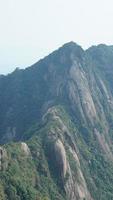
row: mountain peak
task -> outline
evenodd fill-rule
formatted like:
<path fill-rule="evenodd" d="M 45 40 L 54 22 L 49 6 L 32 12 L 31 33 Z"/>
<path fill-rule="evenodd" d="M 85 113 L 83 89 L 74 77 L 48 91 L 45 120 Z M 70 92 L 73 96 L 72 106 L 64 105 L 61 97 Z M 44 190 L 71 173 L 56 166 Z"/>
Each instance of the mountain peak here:
<path fill-rule="evenodd" d="M 75 46 L 79 45 L 75 42 L 73 41 L 71 41 L 66 43 L 62 46 L 68 45 L 66 46 Z"/>
<path fill-rule="evenodd" d="M 72 41 L 69 42 L 64 44 L 61 48 L 66 48 L 73 49 L 77 48 L 75 49 L 82 49 L 83 50 L 81 46 L 76 43 Z"/>
<path fill-rule="evenodd" d="M 71 41 L 67 43 L 66 43 L 58 49 L 51 54 L 52 55 L 57 55 L 57 60 L 59 56 L 64 56 L 64 54 L 67 59 L 66 60 L 70 59 L 70 56 L 74 55 L 72 56 L 78 58 L 82 58 L 82 57 L 84 53 L 84 51 L 81 46 L 80 46 L 76 43 L 72 41 Z"/>

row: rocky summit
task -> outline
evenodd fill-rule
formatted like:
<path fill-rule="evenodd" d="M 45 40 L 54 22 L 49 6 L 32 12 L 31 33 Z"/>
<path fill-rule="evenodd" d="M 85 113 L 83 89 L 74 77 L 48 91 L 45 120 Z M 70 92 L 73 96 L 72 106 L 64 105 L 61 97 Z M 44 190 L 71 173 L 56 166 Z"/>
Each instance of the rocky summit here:
<path fill-rule="evenodd" d="M 38 62 L 24 70 L 18 68 L 12 73 L 6 76 L 0 75 L 0 200 L 113 200 L 113 46 L 109 46 L 102 44 L 97 46 L 93 46 L 84 51 L 80 46 L 73 42 L 69 42 Z"/>

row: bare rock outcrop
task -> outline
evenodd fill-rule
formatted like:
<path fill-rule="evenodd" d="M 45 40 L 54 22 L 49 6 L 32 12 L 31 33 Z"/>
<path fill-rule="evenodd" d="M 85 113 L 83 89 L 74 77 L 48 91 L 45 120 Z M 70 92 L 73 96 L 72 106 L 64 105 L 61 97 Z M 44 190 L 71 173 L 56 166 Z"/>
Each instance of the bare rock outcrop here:
<path fill-rule="evenodd" d="M 79 200 L 77 199 L 83 200 L 81 199 L 93 200 L 91 196 L 89 191 L 88 190 L 87 185 L 82 172 L 79 159 L 77 153 L 70 147 L 69 146 L 69 150 L 72 156 L 73 160 L 74 161 L 76 166 L 77 166 L 76 169 L 76 174 L 78 175 L 74 176 L 72 170 L 70 166 L 70 162 L 68 160 L 67 165 L 68 166 L 67 169 L 68 178 L 64 186 L 65 188 L 66 194 L 68 198 L 68 199 L 73 200 Z M 79 182 L 78 180 L 79 178 Z"/>
<path fill-rule="evenodd" d="M 30 155 L 30 150 L 27 144 L 23 142 L 21 144 L 21 148 L 22 150 L 26 156 Z"/>
<path fill-rule="evenodd" d="M 63 144 L 60 140 L 59 138 L 55 143 L 54 146 L 55 153 L 55 157 L 57 164 L 58 168 L 60 168 L 62 178 L 66 178 L 65 177 L 67 170 L 67 162 L 65 149 Z"/>
<path fill-rule="evenodd" d="M 93 125 L 94 121 L 94 119 L 97 118 L 97 114 L 96 110 L 91 93 L 88 82 L 85 71 L 82 68 L 81 64 L 76 62 L 77 61 L 73 61 L 73 64 L 71 68 L 70 69 L 70 76 L 74 84 L 74 88 L 71 88 L 71 85 L 73 84 L 68 83 L 69 85 L 69 92 L 70 100 L 72 99 L 74 104 L 79 105 L 80 105 L 81 116 L 82 115 L 87 116 L 90 121 Z"/>

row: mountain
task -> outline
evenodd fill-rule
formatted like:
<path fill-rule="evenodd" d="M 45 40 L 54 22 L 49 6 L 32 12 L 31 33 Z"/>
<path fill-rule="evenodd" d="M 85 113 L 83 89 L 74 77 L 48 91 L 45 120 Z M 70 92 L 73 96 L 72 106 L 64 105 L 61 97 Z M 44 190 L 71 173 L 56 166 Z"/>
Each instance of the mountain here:
<path fill-rule="evenodd" d="M 80 46 L 73 42 L 69 42 L 43 59 L 31 66 L 23 70 L 17 68 L 14 72 L 6 76 L 0 76 L 0 145 L 0 199 L 4 200 L 113 200 L 113 46 L 109 46 L 102 44 L 97 46 L 93 46 L 84 51 Z"/>

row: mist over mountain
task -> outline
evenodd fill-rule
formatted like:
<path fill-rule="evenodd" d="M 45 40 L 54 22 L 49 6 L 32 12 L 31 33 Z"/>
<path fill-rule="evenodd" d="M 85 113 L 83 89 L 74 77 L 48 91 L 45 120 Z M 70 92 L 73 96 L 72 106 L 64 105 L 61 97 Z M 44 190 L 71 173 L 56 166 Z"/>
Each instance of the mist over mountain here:
<path fill-rule="evenodd" d="M 6 76 L 2 75 L 0 77 L 0 166 L 0 200 L 78 200 L 109 200 L 113 199 L 113 46 L 109 46 L 102 44 L 90 47 L 89 49 L 85 50 L 74 42 L 69 42 L 43 59 L 42 59 L 30 67 L 26 68 L 25 70 L 17 68 L 14 72 Z"/>

